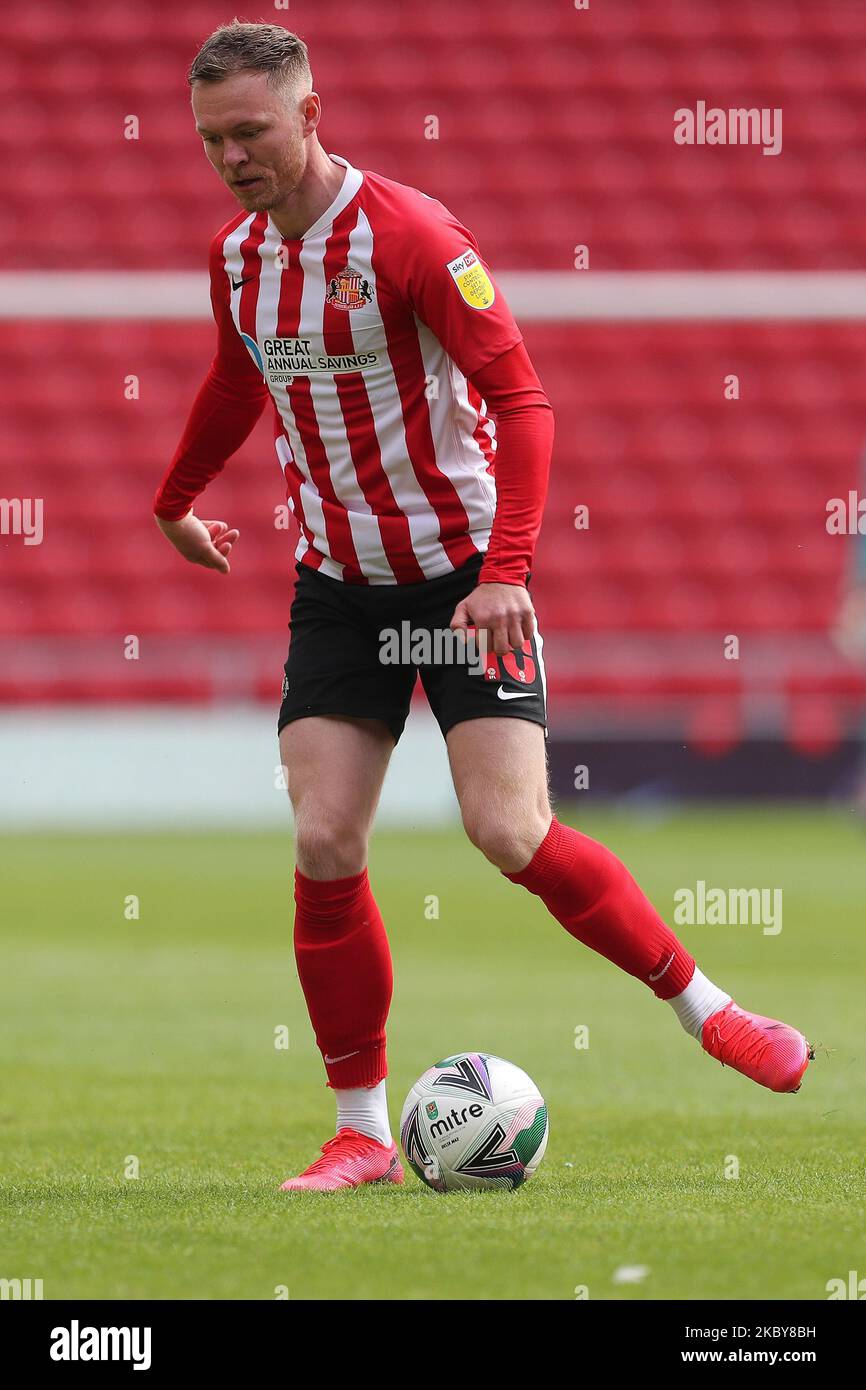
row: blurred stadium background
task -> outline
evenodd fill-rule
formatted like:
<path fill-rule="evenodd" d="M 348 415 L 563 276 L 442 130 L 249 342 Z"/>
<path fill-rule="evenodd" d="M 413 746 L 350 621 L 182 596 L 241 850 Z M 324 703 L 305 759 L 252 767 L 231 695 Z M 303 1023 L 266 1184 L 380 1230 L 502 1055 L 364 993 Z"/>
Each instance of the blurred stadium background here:
<path fill-rule="evenodd" d="M 558 419 L 551 492 L 532 587 L 549 654 L 552 772 L 564 817 L 613 847 L 667 917 L 683 883 L 778 885 L 786 897 L 783 933 L 752 925 L 686 926 L 685 943 L 742 1005 L 797 1023 L 818 1046 L 818 1058 L 797 1101 L 770 1095 L 710 1062 L 648 993 L 575 943 L 478 856 L 456 827 L 443 744 L 419 701 L 390 773 L 370 867 L 395 954 L 398 984 L 390 1023 L 392 1119 L 413 1080 L 439 1055 L 480 1046 L 520 1062 L 543 1088 L 552 1118 L 551 1146 L 540 1175 L 512 1202 L 440 1203 L 417 1184 L 287 1207 L 275 1181 L 309 1163 L 331 1120 L 318 1058 L 290 955 L 291 837 L 274 733 L 292 590 L 294 536 L 273 525 L 284 496 L 266 422 L 207 493 L 206 513 L 241 527 L 229 581 L 182 563 L 156 530 L 150 504 L 213 351 L 205 266 L 209 238 L 235 211 L 196 143 L 184 74 L 199 42 L 235 10 L 221 0 L 49 0 L 3 8 L 0 80 L 10 115 L 0 126 L 4 183 L 0 209 L 0 501 L 44 500 L 43 543 L 0 533 L 0 1009 L 5 1057 L 0 1196 L 0 1276 L 44 1278 L 46 1298 L 274 1298 L 506 1298 L 684 1298 L 817 1299 L 863 1264 L 863 827 L 855 817 L 865 705 L 866 539 L 827 534 L 827 501 L 865 490 L 866 11 L 861 0 L 603 0 L 342 2 L 239 6 L 242 18 L 282 22 L 306 38 L 324 104 L 323 147 L 439 197 L 473 230 L 514 308 Z M 717 108 L 783 108 L 783 150 L 675 145 L 673 112 L 702 100 Z M 731 1153 L 743 1159 L 742 1183 L 721 1170 Z M 291 1030 L 291 1052 L 275 1050 L 274 1027 Z M 577 1026 L 592 1031 L 592 1049 L 577 1051 Z M 589 790 L 575 791 L 575 767 L 588 767 Z"/>
<path fill-rule="evenodd" d="M 323 147 L 437 196 L 472 229 L 511 301 L 557 416 L 551 492 L 532 587 L 549 654 L 554 788 L 567 796 L 577 764 L 588 765 L 593 794 L 855 796 L 866 678 L 854 643 L 841 648 L 834 632 L 855 565 L 856 541 L 827 534 L 826 502 L 861 487 L 864 438 L 866 86 L 863 5 L 802 0 L 647 0 L 577 9 L 572 0 L 406 3 L 295 0 L 290 8 L 242 8 L 242 17 L 283 22 L 307 39 L 324 108 Z M 273 730 L 285 650 L 295 539 L 273 525 L 281 482 L 266 419 L 208 493 L 207 511 L 242 529 L 230 582 L 182 564 L 155 531 L 150 503 L 213 351 L 204 272 L 208 240 L 236 206 L 207 165 L 192 127 L 184 72 L 201 39 L 235 10 L 214 0 L 54 3 L 6 10 L 0 70 L 12 117 L 0 132 L 7 179 L 1 209 L 2 497 L 44 499 L 44 542 L 0 535 L 0 762 L 6 770 L 0 813 L 6 825 L 285 821 Z M 420 705 L 395 763 L 384 814 L 433 818 L 452 811 L 443 752 Z M 673 111 L 701 99 L 715 107 L 783 108 L 783 152 L 674 144 Z M 725 378 L 739 377 L 739 400 L 725 399 Z M 739 660 L 724 658 L 727 636 L 739 637 Z M 578 246 L 588 247 L 589 269 L 573 268 Z M 576 508 L 588 507 L 589 528 L 575 527 Z"/>

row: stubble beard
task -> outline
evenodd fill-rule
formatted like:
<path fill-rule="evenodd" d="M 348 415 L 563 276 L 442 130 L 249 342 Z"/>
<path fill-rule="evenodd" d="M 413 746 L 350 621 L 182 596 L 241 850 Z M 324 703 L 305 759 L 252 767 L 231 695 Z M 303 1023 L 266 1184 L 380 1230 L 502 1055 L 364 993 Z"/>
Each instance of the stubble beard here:
<path fill-rule="evenodd" d="M 246 191 L 232 187 L 231 191 L 244 209 L 249 212 L 271 212 L 280 208 L 287 198 L 297 190 L 303 176 L 304 169 L 302 165 L 298 164 L 271 171 L 267 177 L 264 187 Z"/>

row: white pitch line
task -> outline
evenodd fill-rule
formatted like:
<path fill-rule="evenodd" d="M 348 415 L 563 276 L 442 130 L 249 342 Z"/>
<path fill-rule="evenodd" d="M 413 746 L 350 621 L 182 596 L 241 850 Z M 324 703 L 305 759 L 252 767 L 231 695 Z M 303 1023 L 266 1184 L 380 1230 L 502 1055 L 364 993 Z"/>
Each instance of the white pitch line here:
<path fill-rule="evenodd" d="M 523 321 L 584 321 L 743 320 L 766 319 L 829 320 L 866 318 L 866 272 L 799 272 L 504 272 L 496 277 L 517 318 Z M 0 319 L 147 320 L 205 320 L 210 318 L 208 284 L 205 272 L 42 272 L 0 272 Z"/>
<path fill-rule="evenodd" d="M 203 319 L 211 317 L 207 274 L 200 272 L 60 272 L 0 272 L 0 319 Z"/>
<path fill-rule="evenodd" d="M 560 272 L 504 274 L 498 278 L 517 318 L 549 321 L 566 319 L 651 321 L 656 320 L 831 319 L 866 318 L 866 272 L 578 272 Z"/>

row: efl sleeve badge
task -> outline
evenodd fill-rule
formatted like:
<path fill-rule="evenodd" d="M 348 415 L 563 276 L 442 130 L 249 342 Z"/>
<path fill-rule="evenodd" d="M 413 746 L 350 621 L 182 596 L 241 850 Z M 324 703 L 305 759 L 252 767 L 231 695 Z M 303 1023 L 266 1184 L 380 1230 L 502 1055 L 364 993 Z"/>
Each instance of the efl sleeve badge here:
<path fill-rule="evenodd" d="M 447 264 L 447 268 L 454 280 L 464 301 L 474 309 L 483 310 L 492 306 L 495 298 L 495 289 L 476 253 L 468 248 L 461 256 Z"/>

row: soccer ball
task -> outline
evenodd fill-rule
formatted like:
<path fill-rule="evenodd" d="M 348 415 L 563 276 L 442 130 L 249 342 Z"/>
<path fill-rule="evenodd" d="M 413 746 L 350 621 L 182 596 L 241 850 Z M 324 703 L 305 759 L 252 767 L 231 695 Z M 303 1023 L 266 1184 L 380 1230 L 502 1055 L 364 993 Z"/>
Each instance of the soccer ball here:
<path fill-rule="evenodd" d="M 544 1154 L 548 1139 L 547 1105 L 527 1073 L 500 1057 L 474 1052 L 453 1055 L 427 1070 L 409 1091 L 401 1115 L 401 1143 L 408 1162 L 421 1180 L 438 1193 L 466 1189 L 515 1189 L 533 1175 Z"/>

